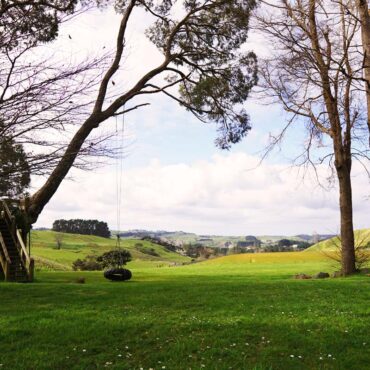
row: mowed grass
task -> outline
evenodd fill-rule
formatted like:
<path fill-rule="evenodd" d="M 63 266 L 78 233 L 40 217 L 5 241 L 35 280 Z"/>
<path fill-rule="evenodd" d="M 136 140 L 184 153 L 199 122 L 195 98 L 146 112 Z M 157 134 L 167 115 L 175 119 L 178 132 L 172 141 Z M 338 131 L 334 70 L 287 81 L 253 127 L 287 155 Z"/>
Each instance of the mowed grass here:
<path fill-rule="evenodd" d="M 90 235 L 85 235 L 62 233 L 62 245 L 60 250 L 56 249 L 56 233 L 52 231 L 33 231 L 31 235 L 31 249 L 32 255 L 36 260 L 36 266 L 43 269 L 64 270 L 71 270 L 73 262 L 78 259 L 83 259 L 87 256 L 92 255 L 99 255 L 117 247 L 117 243 L 115 239 L 104 238 Z M 120 243 L 121 247 L 129 250 L 134 260 L 128 266 L 139 267 L 152 267 L 177 263 L 189 262 L 190 258 L 167 250 L 162 246 L 146 241 L 135 239 L 123 239 Z M 152 255 L 142 252 L 135 246 L 139 243 L 145 249 L 154 251 L 157 255 Z"/>
<path fill-rule="evenodd" d="M 0 369 L 157 369 L 368 369 L 370 362 L 370 288 L 370 278 L 364 275 L 347 278 L 319 280 L 295 280 L 291 278 L 294 273 L 328 271 L 332 268 L 320 253 L 296 253 L 236 255 L 187 266 L 154 268 L 133 268 L 133 280 L 122 283 L 113 283 L 105 280 L 99 272 L 39 272 L 35 284 L 0 283 Z M 86 277 L 86 284 L 76 284 L 76 277 Z"/>

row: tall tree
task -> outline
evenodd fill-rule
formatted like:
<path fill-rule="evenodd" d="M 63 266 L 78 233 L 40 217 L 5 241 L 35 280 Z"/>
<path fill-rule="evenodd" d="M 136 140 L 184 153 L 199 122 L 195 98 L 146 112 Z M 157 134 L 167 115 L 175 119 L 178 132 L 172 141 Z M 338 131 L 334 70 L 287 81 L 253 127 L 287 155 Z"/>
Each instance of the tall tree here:
<path fill-rule="evenodd" d="M 347 12 L 342 0 L 281 0 L 276 3 L 267 3 L 259 13 L 258 18 L 260 30 L 273 41 L 275 51 L 271 57 L 265 60 L 261 71 L 263 78 L 262 86 L 267 97 L 282 104 L 283 108 L 291 115 L 291 119 L 279 135 L 273 139 L 272 146 L 282 139 L 288 127 L 299 118 L 298 122 L 306 124 L 308 132 L 303 158 L 304 164 L 313 164 L 322 163 L 326 160 L 333 165 L 339 185 L 339 194 L 341 237 L 343 246 L 342 265 L 344 274 L 352 274 L 355 267 L 351 173 L 353 157 L 368 159 L 363 133 L 367 131 L 367 116 L 364 109 L 365 95 L 362 72 L 363 53 L 357 46 L 360 29 L 359 17 L 354 17 Z M 315 159 L 314 149 L 320 149 L 320 157 Z M 322 156 L 322 149 L 325 145 L 329 151 Z"/>
<path fill-rule="evenodd" d="M 109 118 L 134 110 L 148 103 L 135 102 L 136 98 L 162 93 L 178 102 L 202 121 L 217 123 L 219 136 L 216 142 L 219 147 L 226 149 L 246 135 L 250 128 L 249 117 L 241 105 L 248 97 L 250 91 L 257 81 L 257 67 L 255 53 L 243 51 L 243 46 L 247 38 L 250 12 L 255 6 L 254 0 L 187 0 L 182 3 L 182 10 L 175 9 L 172 1 L 166 0 L 155 2 L 144 0 L 129 0 L 116 3 L 116 7 L 122 16 L 116 40 L 116 50 L 111 64 L 102 78 L 92 111 L 80 126 L 67 147 L 61 159 L 42 187 L 30 198 L 27 210 L 31 222 L 35 222 L 45 206 L 52 197 L 74 163 L 79 152 L 93 130 Z M 113 77 L 120 72 L 120 67 L 126 46 L 126 32 L 128 24 L 137 8 L 142 8 L 153 17 L 154 23 L 146 32 L 149 38 L 163 54 L 162 62 L 139 78 L 134 85 L 128 88 L 122 88 L 120 93 L 110 103 L 108 98 L 113 84 Z M 179 86 L 179 94 L 174 91 L 175 86 Z"/>

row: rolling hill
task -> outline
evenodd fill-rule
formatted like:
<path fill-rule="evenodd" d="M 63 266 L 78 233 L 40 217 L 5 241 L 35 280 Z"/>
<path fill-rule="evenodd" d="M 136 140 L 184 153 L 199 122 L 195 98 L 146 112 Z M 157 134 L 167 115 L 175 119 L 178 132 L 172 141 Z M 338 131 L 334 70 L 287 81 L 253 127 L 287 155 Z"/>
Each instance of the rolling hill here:
<path fill-rule="evenodd" d="M 89 255 L 99 255 L 116 247 L 116 240 L 89 235 L 58 233 L 51 231 L 32 231 L 31 236 L 31 253 L 36 261 L 36 268 L 40 268 L 56 270 L 71 270 L 73 262 L 77 259 L 82 259 Z M 130 251 L 134 260 L 128 266 L 165 266 L 189 262 L 190 258 L 167 250 L 162 246 L 148 241 L 144 241 L 136 239 L 125 239 L 120 241 L 120 246 Z M 56 248 L 56 234 L 61 235 L 61 249 Z"/>
<path fill-rule="evenodd" d="M 329 239 L 318 243 L 305 250 L 305 252 L 317 251 L 326 250 L 333 250 L 335 249 L 337 245 L 339 245 L 340 241 L 339 237 L 335 237 L 330 239 Z M 370 241 L 370 229 L 361 229 L 355 231 L 355 241 L 356 245 L 358 244 L 367 245 Z"/>

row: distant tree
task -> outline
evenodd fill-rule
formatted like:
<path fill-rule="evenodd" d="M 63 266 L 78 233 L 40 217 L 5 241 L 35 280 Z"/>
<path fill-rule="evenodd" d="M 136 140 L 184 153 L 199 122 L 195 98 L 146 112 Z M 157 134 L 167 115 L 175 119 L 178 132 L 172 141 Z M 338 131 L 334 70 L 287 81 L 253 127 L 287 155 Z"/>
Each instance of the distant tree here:
<path fill-rule="evenodd" d="M 97 262 L 101 263 L 104 269 L 105 268 L 120 268 L 132 260 L 132 257 L 130 252 L 126 250 L 121 248 L 116 248 L 118 249 L 115 249 L 105 253 L 97 258 Z"/>
<path fill-rule="evenodd" d="M 278 241 L 279 248 L 280 247 L 288 247 L 292 245 L 293 243 L 294 245 L 294 242 L 288 239 L 282 239 Z"/>
<path fill-rule="evenodd" d="M 59 251 L 61 249 L 64 237 L 64 234 L 58 232 L 54 234 L 54 238 L 56 243 L 56 247 Z"/>
<path fill-rule="evenodd" d="M 16 198 L 23 194 L 24 194 L 30 183 L 30 171 L 26 155 L 23 149 L 22 145 L 16 143 L 14 140 L 7 137 L 0 137 L 0 197 L 11 198 Z"/>
<path fill-rule="evenodd" d="M 90 235 L 94 235 L 107 238 L 110 238 L 111 234 L 108 226 L 106 222 L 95 220 L 89 220 L 75 219 L 67 220 L 61 219 L 59 220 L 55 220 L 52 227 L 52 231 L 60 232 L 76 234 Z"/>

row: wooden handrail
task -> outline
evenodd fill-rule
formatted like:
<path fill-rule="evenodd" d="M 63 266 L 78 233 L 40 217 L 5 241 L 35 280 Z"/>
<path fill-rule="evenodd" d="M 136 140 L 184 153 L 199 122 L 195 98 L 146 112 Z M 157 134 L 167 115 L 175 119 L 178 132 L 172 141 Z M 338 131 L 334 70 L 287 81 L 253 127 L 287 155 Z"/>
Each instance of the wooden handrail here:
<path fill-rule="evenodd" d="M 3 199 L 1 202 L 6 215 L 7 216 L 9 220 L 11 220 L 13 216 L 12 216 L 10 211 L 5 201 Z"/>
<path fill-rule="evenodd" d="M 5 221 L 9 229 L 17 250 L 19 254 L 21 262 L 25 269 L 26 269 L 29 281 L 33 281 L 34 265 L 34 260 L 30 256 L 27 250 L 20 232 L 16 227 L 16 223 L 15 218 L 11 213 L 5 201 L 1 199 L 0 204 L 1 216 Z M 4 252 L 6 264 L 2 257 L 0 254 L 0 257 L 6 277 L 9 273 L 9 269 L 11 262 L 5 243 L 0 232 L 0 243 Z"/>
<path fill-rule="evenodd" d="M 8 264 L 12 263 L 11 262 L 11 260 L 8 253 L 3 237 L 1 231 L 0 232 L 0 245 L 1 245 L 4 256 Z"/>
<path fill-rule="evenodd" d="M 3 254 L 0 253 L 0 263 L 3 269 L 5 280 L 6 282 L 9 278 L 9 276 L 10 270 L 11 260 L 8 253 L 5 243 L 5 242 L 0 231 L 0 243 Z"/>
<path fill-rule="evenodd" d="M 30 257 L 25 246 L 22 238 L 20 233 L 18 229 L 17 228 L 16 233 L 17 240 L 19 247 L 20 245 L 20 249 L 19 251 L 21 255 L 23 254 L 26 260 L 28 266 L 30 263 Z"/>

